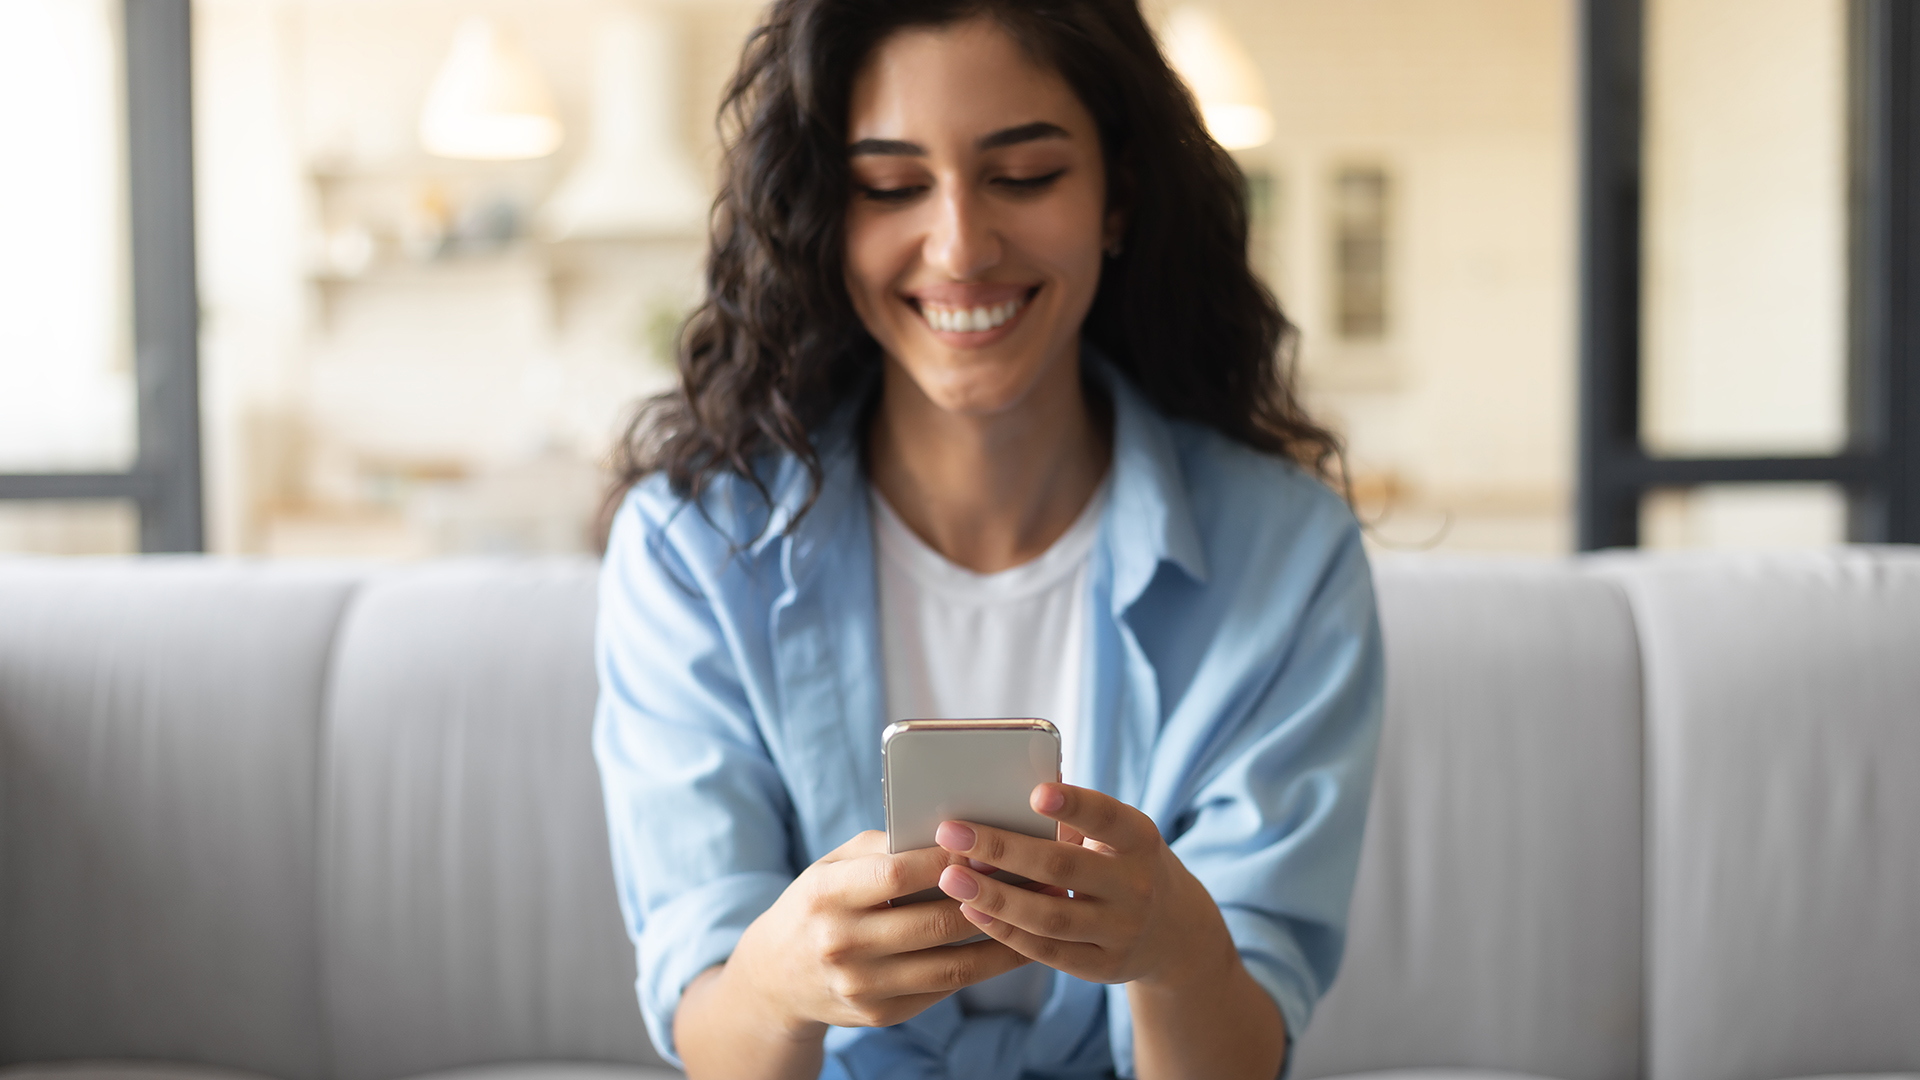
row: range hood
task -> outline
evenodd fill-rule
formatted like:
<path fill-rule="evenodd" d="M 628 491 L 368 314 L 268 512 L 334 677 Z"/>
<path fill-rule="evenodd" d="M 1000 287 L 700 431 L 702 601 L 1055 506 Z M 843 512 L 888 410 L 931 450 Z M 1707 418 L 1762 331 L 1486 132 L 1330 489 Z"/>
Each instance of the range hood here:
<path fill-rule="evenodd" d="M 537 223 L 543 235 L 554 240 L 701 235 L 704 231 L 712 195 L 678 136 L 681 107 L 681 44 L 676 26 L 665 13 L 628 3 L 611 15 L 598 33 L 588 144 L 576 165 L 542 209 Z"/>

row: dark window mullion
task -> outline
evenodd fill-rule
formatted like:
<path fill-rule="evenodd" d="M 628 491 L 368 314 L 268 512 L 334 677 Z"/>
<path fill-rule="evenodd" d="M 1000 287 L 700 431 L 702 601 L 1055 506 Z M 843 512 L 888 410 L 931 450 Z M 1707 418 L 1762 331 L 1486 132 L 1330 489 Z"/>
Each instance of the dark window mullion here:
<path fill-rule="evenodd" d="M 1641 453 L 1639 409 L 1644 6 L 1642 0 L 1585 0 L 1581 8 L 1580 103 L 1579 398 L 1577 543 L 1582 550 L 1638 545 L 1640 488 L 1631 472 Z"/>
<path fill-rule="evenodd" d="M 1907 0 L 1854 0 L 1850 11 L 1851 84 L 1852 338 L 1849 397 L 1852 443 L 1857 453 L 1872 454 L 1882 463 L 1878 483 L 1857 493 L 1850 503 L 1850 537 L 1858 541 L 1920 543 L 1920 299 L 1920 150 L 1914 143 L 1920 136 L 1920 15 Z"/>
<path fill-rule="evenodd" d="M 126 499 L 138 502 L 151 497 L 145 477 L 134 473 L 59 473 L 55 474 L 0 474 L 0 500 L 105 500 Z"/>
<path fill-rule="evenodd" d="M 190 0 L 125 0 L 129 209 L 139 452 L 136 467 L 146 497 L 141 501 L 141 548 L 147 552 L 187 552 L 204 550 L 198 363 L 198 323 L 193 204 Z"/>

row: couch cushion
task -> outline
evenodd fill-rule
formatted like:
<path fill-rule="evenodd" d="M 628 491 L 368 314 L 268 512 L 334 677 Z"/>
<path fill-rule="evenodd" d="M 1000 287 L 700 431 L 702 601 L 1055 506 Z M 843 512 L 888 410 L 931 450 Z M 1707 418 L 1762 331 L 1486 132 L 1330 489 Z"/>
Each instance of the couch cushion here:
<path fill-rule="evenodd" d="M 1394 1069 L 1359 1073 L 1343 1074 L 1333 1080 L 1552 1080 L 1530 1074 L 1497 1070 L 1440 1068 L 1421 1069 Z"/>
<path fill-rule="evenodd" d="M 1434 1066 L 1513 1071 L 1579 1080 L 1633 1080 L 1640 1071 L 1641 939 L 1640 695 L 1636 640 L 1621 590 L 1568 564 L 1420 559 L 1383 559 L 1376 572 L 1387 659 L 1386 715 L 1378 770 L 1341 973 L 1300 1042 L 1294 1075 L 1302 1080 L 1366 1070 Z"/>
<path fill-rule="evenodd" d="M 18 1065 L 0 1069 L 0 1080 L 269 1080 L 259 1074 L 211 1067 L 163 1062 L 88 1060 Z"/>
<path fill-rule="evenodd" d="M 1627 586 L 1640 626 L 1647 675 L 1649 778 L 1649 1073 L 1653 1080 L 1750 1080 L 1821 1073 L 1920 1069 L 1920 551 L 1854 549 L 1827 553 L 1670 558 L 1611 563 L 1610 568 Z"/>
<path fill-rule="evenodd" d="M 589 741 L 596 691 L 592 652 L 597 567 L 583 562 L 438 565 L 371 585 L 356 598 L 340 633 L 328 711 L 322 854 L 323 927 L 331 1061 L 339 1080 L 383 1080 L 481 1062 L 571 1060 L 657 1064 L 637 1012 L 633 953 L 618 912 L 601 799 Z"/>
<path fill-rule="evenodd" d="M 117 1057 L 211 1062 L 294 1080 L 317 1077 L 321 1041 L 315 930 L 316 755 L 319 709 L 330 642 L 356 577 L 348 572 L 181 559 L 94 560 L 0 560 L 0 978 L 0 1062 Z"/>
<path fill-rule="evenodd" d="M 461 1068 L 414 1077 L 407 1080 L 682 1080 L 683 1073 L 663 1067 L 600 1064 L 531 1062 Z"/>
<path fill-rule="evenodd" d="M 1920 1080 L 1920 1072 L 1831 1072 L 1825 1076 L 1793 1076 L 1792 1080 Z"/>

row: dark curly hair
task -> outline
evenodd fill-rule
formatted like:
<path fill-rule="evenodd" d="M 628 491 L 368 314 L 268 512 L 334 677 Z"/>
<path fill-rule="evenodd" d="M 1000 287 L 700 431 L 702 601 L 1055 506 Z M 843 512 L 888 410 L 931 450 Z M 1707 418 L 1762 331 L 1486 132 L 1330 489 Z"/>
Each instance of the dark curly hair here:
<path fill-rule="evenodd" d="M 846 143 L 852 83 L 874 46 L 901 28 L 946 25 L 983 14 L 998 20 L 1033 58 L 1062 75 L 1097 122 L 1113 203 L 1126 211 L 1123 252 L 1106 263 L 1082 332 L 1165 414 L 1206 425 L 1251 448 L 1292 459 L 1328 481 L 1341 451 L 1337 437 L 1308 417 L 1292 386 L 1294 329 L 1247 263 L 1248 216 L 1245 180 L 1234 161 L 1208 134 L 1190 93 L 1164 59 L 1134 0 L 775 0 L 749 39 L 720 111 L 726 166 L 712 221 L 706 298 L 683 326 L 678 345 L 679 386 L 639 407 L 615 452 L 616 482 L 608 513 L 632 483 L 663 471 L 676 493 L 697 496 L 720 475 L 733 473 L 768 494 L 755 463 L 774 453 L 792 454 L 809 471 L 816 495 L 823 471 L 812 436 L 837 408 L 878 384 L 879 348 L 855 312 L 843 281 L 843 220 L 853 190 Z"/>

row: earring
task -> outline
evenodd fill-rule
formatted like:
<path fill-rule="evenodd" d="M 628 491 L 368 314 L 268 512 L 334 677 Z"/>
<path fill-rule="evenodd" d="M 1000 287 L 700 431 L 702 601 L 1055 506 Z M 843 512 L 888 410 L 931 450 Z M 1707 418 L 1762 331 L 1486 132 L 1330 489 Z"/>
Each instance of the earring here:
<path fill-rule="evenodd" d="M 1116 259 L 1122 254 L 1123 248 L 1121 240 L 1116 237 L 1106 245 L 1104 252 L 1107 257 L 1111 259 Z"/>

